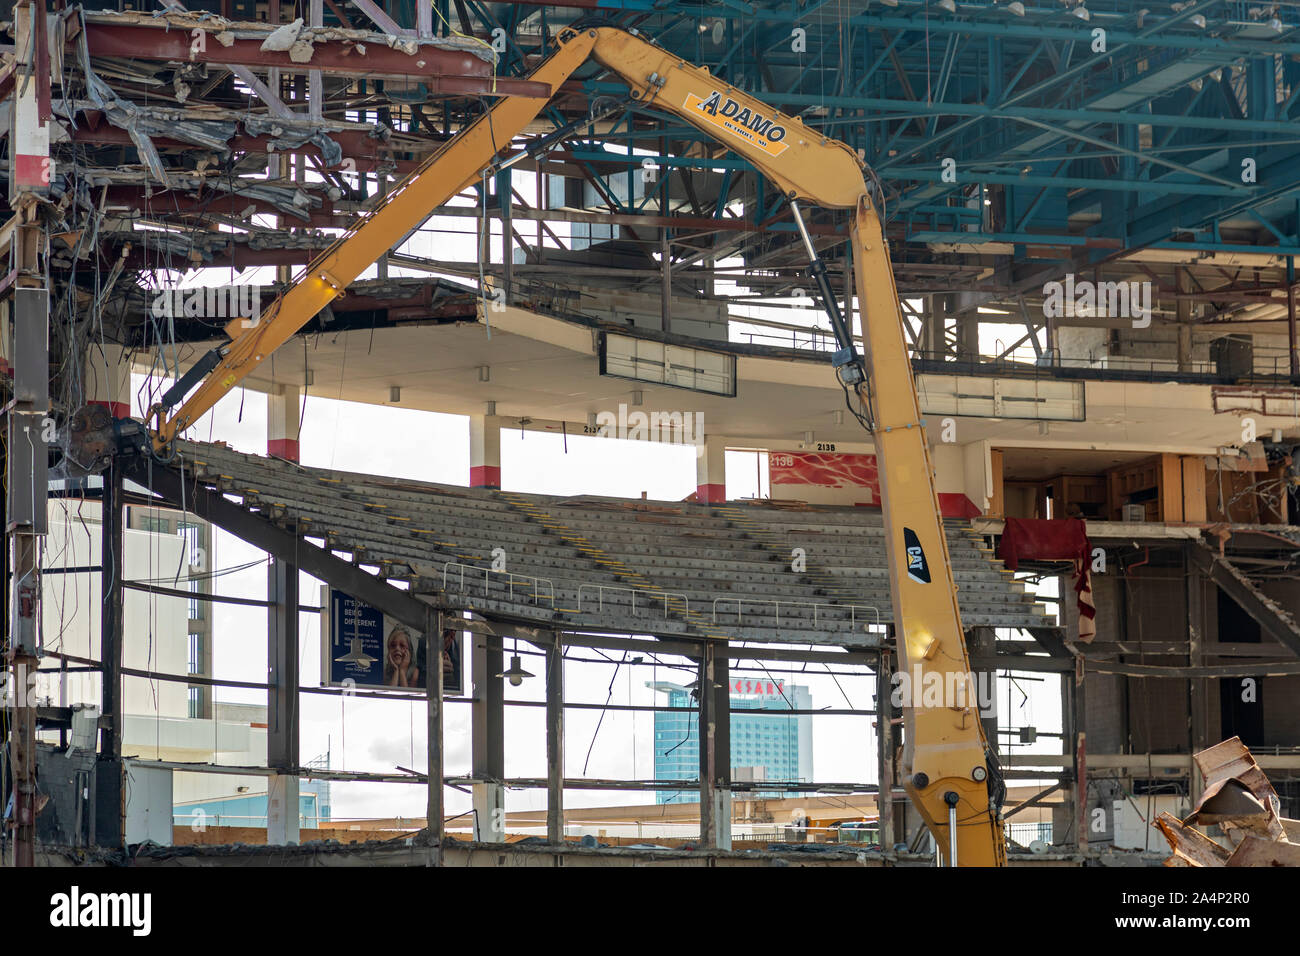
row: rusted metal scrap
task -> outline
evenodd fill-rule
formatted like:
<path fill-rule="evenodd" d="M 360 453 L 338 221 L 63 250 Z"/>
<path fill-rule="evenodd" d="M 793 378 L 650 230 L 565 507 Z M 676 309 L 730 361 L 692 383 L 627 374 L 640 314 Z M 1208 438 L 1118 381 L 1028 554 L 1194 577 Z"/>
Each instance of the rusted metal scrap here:
<path fill-rule="evenodd" d="M 1174 854 L 1164 862 L 1166 866 L 1300 866 L 1300 843 L 1291 842 L 1290 835 L 1300 832 L 1297 822 L 1280 817 L 1280 801 L 1273 787 L 1248 750 L 1237 736 L 1198 753 L 1194 757 L 1205 783 L 1205 790 L 1190 815 L 1181 821 L 1166 811 L 1152 824 L 1163 832 Z M 1219 826 L 1230 845 L 1221 844 L 1196 829 L 1196 825 Z"/>

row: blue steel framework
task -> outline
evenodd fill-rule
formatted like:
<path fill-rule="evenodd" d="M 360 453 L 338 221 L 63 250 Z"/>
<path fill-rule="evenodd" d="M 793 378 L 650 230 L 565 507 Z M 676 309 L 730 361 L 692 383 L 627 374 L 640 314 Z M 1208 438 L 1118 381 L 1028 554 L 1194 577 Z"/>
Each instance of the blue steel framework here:
<path fill-rule="evenodd" d="M 1300 245 L 1300 129 L 1294 123 L 1300 91 L 1300 5 L 1195 0 L 1181 4 L 1132 0 L 1065 0 L 1051 3 L 959 2 L 952 12 L 929 0 L 691 3 L 684 0 L 598 0 L 567 5 L 436 0 L 433 28 L 498 40 L 501 75 L 524 75 L 563 25 L 593 14 L 642 30 L 670 49 L 859 149 L 885 185 L 892 251 L 904 293 L 967 293 L 956 311 L 1038 297 L 1043 283 L 1069 272 L 1153 281 L 1159 300 L 1205 303 L 1185 321 L 1223 321 L 1291 286 Z M 604 206 L 619 214 L 656 213 L 694 217 L 688 229 L 627 229 L 632 238 L 670 240 L 677 283 L 691 284 L 689 265 L 738 253 L 756 270 L 795 266 L 800 258 L 784 204 L 753 169 L 675 119 L 638 109 L 627 113 L 600 140 L 572 143 L 557 156 L 595 188 Z M 556 120 L 624 87 L 592 69 L 549 111 Z M 732 215 L 717 196 L 740 202 L 753 229 L 704 235 L 696 220 Z M 1207 260 L 1213 253 L 1247 252 L 1279 257 L 1244 268 Z M 629 182 L 647 154 L 663 174 L 639 193 Z M 399 23 L 415 23 L 414 3 L 398 0 L 385 6 Z M 607 147 L 639 150 L 621 161 Z M 1142 251 L 1160 253 L 1135 262 L 1125 258 Z M 833 236 L 822 254 L 839 255 Z"/>

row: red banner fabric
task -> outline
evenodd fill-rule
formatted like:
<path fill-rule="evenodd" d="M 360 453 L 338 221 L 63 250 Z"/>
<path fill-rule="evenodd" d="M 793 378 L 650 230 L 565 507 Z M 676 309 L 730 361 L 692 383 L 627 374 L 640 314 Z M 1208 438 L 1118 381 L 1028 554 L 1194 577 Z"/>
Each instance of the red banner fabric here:
<path fill-rule="evenodd" d="M 1091 585 L 1091 546 L 1087 536 L 1085 520 L 1079 519 L 1024 519 L 1006 518 L 997 554 L 1004 562 L 1008 570 L 1016 571 L 1021 560 L 1071 560 L 1074 565 L 1075 589 L 1079 616 L 1079 641 L 1089 642 L 1096 636 L 1095 609 Z"/>

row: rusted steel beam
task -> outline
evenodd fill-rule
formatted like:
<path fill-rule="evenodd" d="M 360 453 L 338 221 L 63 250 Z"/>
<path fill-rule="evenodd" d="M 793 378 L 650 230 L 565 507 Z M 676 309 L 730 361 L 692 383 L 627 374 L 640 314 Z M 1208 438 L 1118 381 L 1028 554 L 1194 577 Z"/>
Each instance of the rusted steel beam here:
<path fill-rule="evenodd" d="M 1166 865 L 1176 865 L 1206 867 L 1224 866 L 1231 852 L 1192 827 L 1185 824 L 1167 812 L 1162 812 L 1152 824 L 1161 831 L 1170 845 L 1177 863 L 1166 862 Z"/>
<path fill-rule="evenodd" d="M 183 254 L 153 247 L 147 249 L 133 248 L 126 256 L 125 268 L 132 270 L 174 269 L 183 271 L 195 267 L 245 268 L 264 266 L 287 266 L 304 265 L 319 254 L 319 249 L 284 248 L 278 249 L 254 249 L 242 244 L 233 244 L 225 251 L 213 252 L 210 259 L 194 260 Z M 117 258 L 115 251 L 105 260 L 111 265 Z"/>
<path fill-rule="evenodd" d="M 416 77 L 434 94 L 461 95 L 507 95 L 549 99 L 552 90 L 548 84 L 513 78 L 492 76 L 492 64 L 469 53 L 425 44 L 412 55 L 385 45 L 377 37 L 375 43 L 359 45 L 350 41 L 328 40 L 314 43 L 309 60 L 295 63 L 288 51 L 262 51 L 262 38 L 234 38 L 228 47 L 211 38 L 203 43 L 194 42 L 188 33 L 141 25 L 86 22 L 86 39 L 91 56 L 272 68 L 288 72 L 307 72 L 313 69 L 359 77 Z"/>
<path fill-rule="evenodd" d="M 284 215 L 284 210 L 265 200 L 234 194 L 211 192 L 201 197 L 182 191 L 152 189 L 147 197 L 143 187 L 125 186 L 110 186 L 107 191 L 107 203 L 111 206 L 125 206 L 142 211 L 151 217 L 164 217 L 170 215 L 222 215 L 238 217 L 252 205 L 254 214 L 265 215 Z M 289 223 L 298 226 L 327 227 L 346 226 L 352 217 L 337 217 L 333 210 L 333 203 L 326 197 L 321 197 L 322 207 L 305 211 L 306 219 L 292 218 Z"/>
<path fill-rule="evenodd" d="M 388 148 L 384 142 L 360 130 L 345 130 L 326 134 L 341 146 L 345 162 L 336 168 L 351 167 L 345 160 L 353 160 L 356 171 L 369 171 L 389 161 L 384 154 Z M 135 146 L 129 134 L 120 128 L 103 123 L 94 128 L 82 125 L 71 130 L 73 142 L 85 144 Z M 268 153 L 270 136 L 255 136 L 239 133 L 227 142 L 233 152 L 250 153 Z M 152 141 L 158 150 L 176 149 L 189 150 L 195 149 L 192 143 L 155 136 Z M 320 149 L 309 142 L 295 148 L 275 150 L 282 153 L 303 154 L 320 158 Z M 398 161 L 400 170 L 404 161 Z M 416 163 L 406 163 L 413 168 Z"/>

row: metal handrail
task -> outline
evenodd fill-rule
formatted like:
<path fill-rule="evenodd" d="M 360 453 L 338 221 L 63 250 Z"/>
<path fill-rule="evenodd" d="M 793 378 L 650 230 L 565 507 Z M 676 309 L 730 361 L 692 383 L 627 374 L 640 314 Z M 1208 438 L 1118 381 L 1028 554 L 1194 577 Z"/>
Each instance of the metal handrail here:
<path fill-rule="evenodd" d="M 532 601 L 537 604 L 539 597 L 539 584 L 547 586 L 551 608 L 555 609 L 555 595 L 553 582 L 549 579 L 484 568 L 459 562 L 445 562 L 442 583 L 443 590 L 446 590 L 448 573 L 451 568 L 456 567 L 460 569 L 460 592 L 465 594 L 465 569 L 484 572 L 484 597 L 490 597 L 490 574 L 504 575 L 507 579 L 508 600 L 514 602 L 513 585 L 515 579 L 532 582 Z"/>
<path fill-rule="evenodd" d="M 636 595 L 639 590 L 648 593 L 643 590 L 629 587 L 591 584 L 581 584 L 578 589 L 578 602 L 577 613 L 582 613 L 582 599 L 584 590 L 588 588 L 596 589 L 598 604 L 598 613 L 603 612 L 603 594 L 606 590 L 632 593 L 632 603 L 631 612 L 636 613 Z M 664 617 L 668 618 L 668 602 L 670 597 L 680 598 L 685 606 L 685 614 L 691 614 L 688 596 L 681 592 L 657 591 L 656 596 L 662 595 L 664 603 Z"/>
<path fill-rule="evenodd" d="M 771 599 L 747 599 L 730 596 L 715 598 L 712 604 L 712 623 L 717 623 L 718 606 L 720 602 L 736 602 L 737 625 L 743 623 L 742 604 L 770 605 L 774 606 L 775 626 L 780 627 L 780 609 L 782 605 L 789 607 L 813 607 L 813 625 L 817 624 L 818 608 L 849 609 L 851 626 L 856 627 L 856 609 L 870 610 L 873 614 L 875 627 L 880 627 L 880 613 L 877 607 L 869 605 L 847 604 L 836 604 L 825 602 L 784 601 Z"/>

